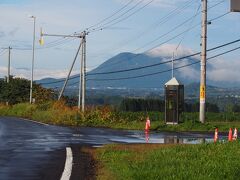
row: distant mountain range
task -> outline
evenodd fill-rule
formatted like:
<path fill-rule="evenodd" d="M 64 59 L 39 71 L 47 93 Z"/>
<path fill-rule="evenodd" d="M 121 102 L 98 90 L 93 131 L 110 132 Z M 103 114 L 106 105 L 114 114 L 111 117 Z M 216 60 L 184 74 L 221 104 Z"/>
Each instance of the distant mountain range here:
<path fill-rule="evenodd" d="M 171 63 L 162 64 L 160 65 L 147 68 L 144 68 L 137 70 L 115 73 L 103 74 L 92 75 L 90 74 L 109 72 L 118 71 L 146 66 L 154 64 L 161 63 L 171 60 L 171 57 L 152 57 L 148 55 L 144 54 L 121 53 L 108 60 L 92 71 L 88 72 L 87 80 L 87 88 L 163 88 L 164 84 L 171 78 Z M 188 84 L 194 82 L 194 78 L 190 77 L 188 73 L 184 73 L 184 68 L 177 70 L 174 73 L 178 80 Z M 52 88 L 57 87 L 61 87 L 63 84 L 63 82 L 52 84 L 51 83 L 52 82 L 64 80 L 65 79 L 59 79 L 48 78 L 40 80 L 36 82 L 42 84 L 46 87 Z M 189 58 L 178 62 L 174 62 L 176 67 L 193 62 L 198 60 L 193 58 Z M 69 81 L 69 87 L 73 83 L 72 88 L 74 88 L 79 80 L 79 78 L 74 78 L 72 77 Z M 194 71 L 199 69 L 199 63 L 191 67 Z M 133 78 L 137 76 L 147 75 L 150 74 L 155 74 L 155 75 L 148 76 L 136 78 Z M 196 74 L 192 74 L 192 76 L 196 76 Z M 121 79 L 119 80 L 113 80 L 115 79 Z M 49 83 L 51 84 L 45 84 Z"/>
<path fill-rule="evenodd" d="M 171 63 L 165 63 L 166 61 L 170 61 L 172 57 L 156 57 L 146 54 L 121 53 L 106 61 L 98 67 L 92 71 L 88 72 L 87 81 L 87 89 L 137 89 L 141 88 L 152 89 L 156 88 L 159 89 L 163 89 L 164 85 L 167 81 L 171 79 Z M 174 70 L 174 74 L 177 79 L 181 82 L 186 85 L 193 83 L 198 84 L 200 75 L 199 73 L 200 69 L 200 64 L 198 63 L 190 66 L 186 66 L 187 65 L 200 60 L 196 58 L 192 57 L 174 62 L 174 67 L 177 68 L 181 66 L 185 66 L 185 67 Z M 64 79 L 45 78 L 47 79 L 38 80 L 37 83 L 41 84 L 45 87 L 50 88 L 62 88 Z M 68 89 L 74 89 L 78 88 L 79 77 L 76 75 L 70 78 L 68 85 Z M 225 83 L 218 83 L 207 80 L 207 85 L 215 85 L 211 87 L 217 86 L 215 89 L 219 87 L 227 87 Z M 139 68 L 139 70 L 129 70 L 124 72 L 114 73 L 110 72 L 132 69 L 132 68 Z M 211 70 L 211 65 L 209 64 L 207 68 Z M 147 68 L 140 68 L 138 67 L 151 66 Z M 152 66 L 154 64 L 159 64 L 161 65 Z M 196 86 L 197 87 L 196 92 L 200 87 Z M 51 83 L 56 81 L 58 83 Z M 191 92 L 192 90 L 195 88 L 191 88 Z M 105 73 L 107 74 L 100 74 Z"/>

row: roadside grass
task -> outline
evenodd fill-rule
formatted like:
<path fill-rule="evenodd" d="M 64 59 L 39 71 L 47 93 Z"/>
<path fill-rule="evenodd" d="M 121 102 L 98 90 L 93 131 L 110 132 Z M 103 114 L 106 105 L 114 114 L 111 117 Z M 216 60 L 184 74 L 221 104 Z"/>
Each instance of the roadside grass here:
<path fill-rule="evenodd" d="M 183 113 L 182 118 L 183 122 L 177 125 L 166 125 L 164 122 L 164 113 L 160 112 L 122 112 L 114 110 L 111 108 L 106 106 L 104 107 L 87 107 L 84 114 L 77 109 L 77 107 L 67 107 L 63 101 L 57 102 L 48 102 L 40 104 L 34 104 L 24 103 L 8 106 L 0 104 L 0 116 L 7 116 L 20 117 L 27 118 L 46 123 L 55 125 L 72 126 L 106 127 L 108 128 L 125 129 L 132 129 L 143 130 L 145 126 L 146 115 L 150 116 L 151 122 L 151 130 L 166 131 L 214 131 L 215 128 L 218 127 L 219 131 L 228 131 L 230 127 L 235 128 L 240 128 L 240 113 L 207 113 L 207 119 L 205 124 L 201 124 L 198 120 L 198 113 Z"/>
<path fill-rule="evenodd" d="M 226 143 L 191 145 L 162 145 L 152 144 L 130 145 L 109 145 L 96 149 L 93 155 L 97 162 L 97 179 L 111 180 L 114 179 L 118 180 L 129 179 L 202 179 L 239 179 L 240 175 L 240 142 L 232 142 L 230 143 Z"/>

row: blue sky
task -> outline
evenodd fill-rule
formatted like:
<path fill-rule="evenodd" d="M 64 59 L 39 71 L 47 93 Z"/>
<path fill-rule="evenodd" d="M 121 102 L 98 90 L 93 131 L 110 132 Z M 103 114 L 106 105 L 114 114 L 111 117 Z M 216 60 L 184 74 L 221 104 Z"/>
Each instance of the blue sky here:
<path fill-rule="evenodd" d="M 0 3 L 1 4 L 19 4 L 17 5 L 26 3 L 30 0 L 1 0 Z"/>
<path fill-rule="evenodd" d="M 107 29 L 95 31 L 91 28 L 90 33 L 87 38 L 87 63 L 88 69 L 92 69 L 116 54 L 123 52 L 145 53 L 155 47 L 155 49 L 150 52 L 159 55 L 163 52 L 170 56 L 180 42 L 180 47 L 177 54 L 184 52 L 196 52 L 200 50 L 200 25 L 179 37 L 164 44 L 163 43 L 171 38 L 197 24 L 201 21 L 200 10 L 201 12 L 200 0 L 155 0 L 151 2 L 151 0 L 120 0 L 73 0 L 69 1 L 63 0 L 0 0 L 0 17 L 1 21 L 0 30 L 0 47 L 6 47 L 11 46 L 20 49 L 27 49 L 31 48 L 32 39 L 33 21 L 27 16 L 32 15 L 37 16 L 37 39 L 39 39 L 39 31 L 41 26 L 45 33 L 64 34 L 69 34 L 83 30 L 110 16 L 107 20 L 100 24 Z M 35 78 L 38 79 L 49 76 L 54 77 L 64 77 L 67 71 L 70 66 L 79 43 L 79 39 L 73 40 L 67 40 L 62 44 L 48 49 L 48 43 L 59 39 L 51 37 L 44 37 L 45 45 L 42 49 L 36 51 L 35 74 Z M 208 47 L 213 47 L 239 38 L 240 26 L 240 13 L 229 13 L 223 17 L 212 22 L 208 29 Z M 240 75 L 237 68 L 240 64 L 238 56 L 239 52 L 237 52 L 220 58 L 213 63 L 215 71 L 209 72 L 210 78 L 217 81 L 224 80 L 230 80 Z M 12 71 L 15 75 L 28 78 L 30 76 L 31 58 L 31 51 L 27 50 L 12 50 Z M 208 7 L 216 6 L 209 10 L 208 20 L 229 12 L 229 0 L 209 0 Z M 0 76 L 6 75 L 7 53 L 0 56 Z M 119 16 L 125 11 L 120 11 L 119 13 L 112 16 L 111 15 L 128 3 L 131 2 L 124 10 L 129 12 L 125 15 L 120 17 L 125 19 L 118 23 L 112 24 L 119 20 Z M 164 20 L 162 18 L 178 7 L 183 9 L 177 11 L 176 15 L 170 16 Z M 152 41 L 158 37 L 167 33 L 174 28 L 173 32 L 149 44 Z M 190 21 L 179 28 L 176 28 L 179 24 L 194 16 Z M 136 10 L 141 7 L 143 8 L 129 18 L 125 18 Z M 75 66 L 74 73 L 78 73 L 79 62 Z M 94 28 L 98 28 L 103 27 L 98 25 Z M 239 46 L 240 43 L 230 47 Z M 37 43 L 37 48 L 41 47 Z M 223 74 L 228 72 L 228 76 Z M 108 23 L 111 19 L 112 23 Z"/>

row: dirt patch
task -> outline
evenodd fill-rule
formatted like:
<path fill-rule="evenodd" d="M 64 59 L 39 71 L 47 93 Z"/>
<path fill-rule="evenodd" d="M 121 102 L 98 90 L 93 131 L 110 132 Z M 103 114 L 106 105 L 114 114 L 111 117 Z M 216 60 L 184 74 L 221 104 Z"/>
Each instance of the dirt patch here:
<path fill-rule="evenodd" d="M 95 180 L 96 178 L 96 163 L 94 159 L 92 154 L 93 150 L 93 148 L 85 146 L 72 146 L 73 158 L 73 167 L 72 171 L 71 180 L 77 180 L 81 179 L 86 180 Z"/>

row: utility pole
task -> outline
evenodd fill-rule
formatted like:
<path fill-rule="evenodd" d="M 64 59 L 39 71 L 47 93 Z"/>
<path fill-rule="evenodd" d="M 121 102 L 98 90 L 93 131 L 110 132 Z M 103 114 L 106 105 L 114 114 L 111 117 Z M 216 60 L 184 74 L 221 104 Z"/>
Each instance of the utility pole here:
<path fill-rule="evenodd" d="M 58 100 L 60 100 L 66 87 L 70 76 L 75 63 L 79 53 L 80 49 L 82 50 L 81 63 L 80 75 L 79 90 L 78 108 L 80 109 L 81 106 L 81 110 L 83 113 L 85 109 L 85 105 L 86 79 L 86 35 L 88 35 L 88 32 L 84 31 L 79 35 L 76 34 L 72 35 L 63 35 L 49 34 L 45 34 L 41 32 L 41 37 L 44 36 L 49 36 L 62 37 L 67 38 L 65 37 L 76 38 L 80 38 L 82 39 L 76 54 L 73 62 L 70 69 L 66 79 L 59 95 Z"/>
<path fill-rule="evenodd" d="M 203 123 L 205 122 L 205 118 L 206 98 L 206 68 L 207 46 L 207 0 L 202 0 L 202 27 L 201 44 L 202 48 L 201 57 L 201 67 L 200 71 L 201 75 L 200 76 L 200 102 L 199 119 L 202 124 Z"/>
<path fill-rule="evenodd" d="M 10 65 L 11 61 L 11 49 L 12 49 L 10 46 L 7 48 L 1 48 L 7 50 L 8 49 L 8 60 L 7 73 L 6 82 L 9 83 L 10 81 L 10 69 L 11 63 Z M 6 105 L 10 104 L 8 103 L 10 102 L 6 101 Z"/>
<path fill-rule="evenodd" d="M 83 35 L 83 40 L 82 55 L 82 61 L 81 65 L 82 64 L 81 68 L 82 70 L 81 69 L 82 78 L 81 78 L 82 80 L 81 93 L 82 91 L 81 96 L 81 106 L 82 104 L 81 109 L 83 113 L 85 110 L 85 101 L 86 85 L 86 33 L 84 30 Z"/>
<path fill-rule="evenodd" d="M 10 68 L 11 54 L 11 49 L 12 49 L 9 45 L 8 50 L 9 50 L 8 57 L 8 70 L 7 79 L 7 83 L 9 83 L 10 79 Z"/>
<path fill-rule="evenodd" d="M 32 60 L 31 75 L 30 90 L 30 104 L 34 103 L 33 102 L 33 97 L 32 93 L 33 91 L 33 79 L 34 73 L 33 75 L 34 71 L 34 66 L 35 50 L 35 37 L 36 21 L 36 17 L 34 16 L 29 17 L 33 19 L 34 26 L 33 29 L 33 38 L 32 53 Z"/>
<path fill-rule="evenodd" d="M 83 62 L 84 56 L 84 42 L 83 37 L 81 42 L 82 44 L 81 58 L 80 63 L 80 75 L 79 79 L 80 77 L 79 82 L 80 82 L 79 85 L 79 90 L 78 99 L 79 97 L 78 102 L 78 109 L 82 108 L 81 107 L 82 93 L 83 85 L 82 87 L 83 77 L 82 79 L 83 75 L 83 64 L 84 60 Z"/>
<path fill-rule="evenodd" d="M 11 52 L 12 48 L 10 46 L 7 48 L 0 48 L 4 50 L 8 50 L 8 60 L 7 71 L 6 82 L 9 83 L 10 79 L 10 73 L 11 59 Z"/>

